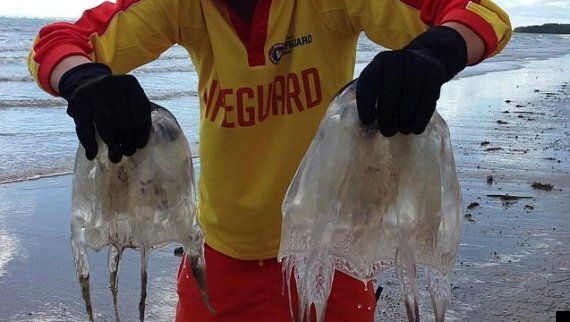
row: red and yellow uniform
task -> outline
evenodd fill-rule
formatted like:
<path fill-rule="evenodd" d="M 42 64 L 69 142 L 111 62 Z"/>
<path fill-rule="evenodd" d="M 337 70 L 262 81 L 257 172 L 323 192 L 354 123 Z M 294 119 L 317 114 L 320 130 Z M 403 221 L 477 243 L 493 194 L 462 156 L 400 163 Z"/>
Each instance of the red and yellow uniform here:
<path fill-rule="evenodd" d="M 232 12 L 224 0 L 118 0 L 116 4 L 106 3 L 88 11 L 75 23 L 56 23 L 42 29 L 29 57 L 29 68 L 39 85 L 48 92 L 55 94 L 49 83 L 50 74 L 58 63 L 67 56 L 81 55 L 110 66 L 114 73 L 124 73 L 153 60 L 175 43 L 186 48 L 198 73 L 201 117 L 200 128 L 200 147 L 201 171 L 199 180 L 200 222 L 205 231 L 207 244 L 222 254 L 241 260 L 268 259 L 276 256 L 280 237 L 282 200 L 296 169 L 312 138 L 332 96 L 353 77 L 356 43 L 362 30 L 374 42 L 391 49 L 401 48 L 430 26 L 451 22 L 459 22 L 471 28 L 485 42 L 485 57 L 497 54 L 506 44 L 512 34 L 508 16 L 490 0 L 258 0 L 251 25 Z"/>
<path fill-rule="evenodd" d="M 124 73 L 153 60 L 175 43 L 187 49 L 198 72 L 201 114 L 200 137 L 201 170 L 199 183 L 200 221 L 205 231 L 208 244 L 218 251 L 237 259 L 264 259 L 276 256 L 280 236 L 282 200 L 294 173 L 311 140 L 332 96 L 353 77 L 356 43 L 361 30 L 376 43 L 391 49 L 402 47 L 429 26 L 454 21 L 470 26 L 485 42 L 485 57 L 498 52 L 508 41 L 511 31 L 507 15 L 489 0 L 474 1 L 456 0 L 312 0 L 299 1 L 277 0 L 260 0 L 255 10 L 251 28 L 229 9 L 223 0 L 118 0 L 117 4 L 105 3 L 84 13 L 83 17 L 75 23 L 57 23 L 43 28 L 34 45 L 29 61 L 30 70 L 43 89 L 54 94 L 49 84 L 49 77 L 56 64 L 69 55 L 83 55 L 110 66 L 114 73 Z"/>

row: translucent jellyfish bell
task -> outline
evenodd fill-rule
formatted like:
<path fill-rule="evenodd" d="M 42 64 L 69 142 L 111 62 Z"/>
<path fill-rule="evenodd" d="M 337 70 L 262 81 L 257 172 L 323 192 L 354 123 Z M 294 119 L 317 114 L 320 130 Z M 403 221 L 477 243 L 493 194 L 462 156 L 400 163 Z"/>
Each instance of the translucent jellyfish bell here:
<path fill-rule="evenodd" d="M 80 146 L 77 152 L 73 180 L 71 235 L 76 270 L 82 289 L 82 293 L 90 320 L 94 319 L 89 292 L 89 266 L 87 254 L 87 248 L 97 251 L 109 246 L 109 261 L 110 283 L 117 321 L 119 318 L 117 304 L 117 285 L 119 265 L 122 253 L 125 248 L 137 249 L 141 255 L 141 297 L 139 307 L 139 319 L 144 320 L 147 274 L 147 255 L 156 249 L 174 242 L 182 243 L 192 266 L 192 272 L 201 288 L 206 302 L 203 248 L 203 234 L 196 218 L 197 202 L 191 152 L 187 141 L 177 121 L 169 111 L 153 103 L 151 112 L 152 128 L 147 147 L 137 151 L 132 157 L 125 157 L 117 165 L 109 161 L 107 146 L 98 138 L 99 154 L 93 161 L 86 160 L 84 149 Z"/>
<path fill-rule="evenodd" d="M 339 270 L 365 282 L 370 281 L 394 263 L 400 281 L 409 321 L 419 321 L 416 263 L 426 266 L 429 289 L 437 320 L 442 322 L 450 295 L 448 275 L 454 263 L 460 236 L 460 189 L 447 124 L 436 111 L 425 131 L 419 135 L 397 135 L 388 138 L 381 135 L 375 126 L 369 128 L 361 126 L 357 114 L 354 82 L 340 92 L 333 100 L 288 190 L 282 207 L 283 221 L 279 258 L 284 263 L 283 268 L 286 282 L 292 274 L 296 278 L 299 300 L 299 320 L 315 306 L 318 321 L 323 321 L 335 269 Z"/>

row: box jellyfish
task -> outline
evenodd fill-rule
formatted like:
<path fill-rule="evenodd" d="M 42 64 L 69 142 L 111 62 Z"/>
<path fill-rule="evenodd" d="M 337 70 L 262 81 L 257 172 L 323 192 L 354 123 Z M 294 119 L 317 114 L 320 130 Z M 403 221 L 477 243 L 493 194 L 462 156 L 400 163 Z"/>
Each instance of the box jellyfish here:
<path fill-rule="evenodd" d="M 451 292 L 448 277 L 454 263 L 460 236 L 460 189 L 447 124 L 436 111 L 425 131 L 419 135 L 397 135 L 387 138 L 380 134 L 376 125 L 367 127 L 360 124 L 356 107 L 354 82 L 342 90 L 333 100 L 288 190 L 282 207 L 283 219 L 279 259 L 283 261 L 284 280 L 288 283 L 292 275 L 295 279 L 299 301 L 298 320 L 302 321 L 304 315 L 309 316 L 313 306 L 319 321 L 323 321 L 335 271 L 338 270 L 365 282 L 372 280 L 383 270 L 394 267 L 400 283 L 409 321 L 419 321 L 418 292 L 416 266 L 421 265 L 426 268 L 428 285 L 437 321 L 443 321 Z"/>
<path fill-rule="evenodd" d="M 76 270 L 89 319 L 93 321 L 93 311 L 90 298 L 88 248 L 97 251 L 108 247 L 108 266 L 115 313 L 115 318 L 119 320 L 117 301 L 119 264 L 124 250 L 128 248 L 138 250 L 141 258 L 141 290 L 139 308 L 139 319 L 144 320 L 147 277 L 147 256 L 155 249 L 177 242 L 183 245 L 194 276 L 201 288 L 206 303 L 205 279 L 203 249 L 204 237 L 196 218 L 197 202 L 191 152 L 187 141 L 177 121 L 169 111 L 153 103 L 151 113 L 152 127 L 147 147 L 137 151 L 132 157 L 126 157 L 116 164 L 109 161 L 107 147 L 98 137 L 99 154 L 93 161 L 86 160 L 84 149 L 80 146 L 77 152 L 73 177 L 71 236 Z"/>

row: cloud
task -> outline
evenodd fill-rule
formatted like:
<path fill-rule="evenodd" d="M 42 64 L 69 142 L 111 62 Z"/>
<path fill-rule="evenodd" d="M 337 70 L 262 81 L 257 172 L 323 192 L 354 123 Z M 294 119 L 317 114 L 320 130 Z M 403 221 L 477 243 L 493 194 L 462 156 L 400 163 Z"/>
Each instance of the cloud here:
<path fill-rule="evenodd" d="M 0 0 L 0 16 L 14 16 L 37 17 L 55 17 L 78 18 L 85 9 L 91 8 L 96 6 L 105 1 L 103 0 L 52 0 L 48 1 L 44 0 Z"/>
<path fill-rule="evenodd" d="M 514 26 L 549 23 L 570 23 L 570 0 L 494 0 L 494 2 L 506 11 L 509 15 Z"/>
<path fill-rule="evenodd" d="M 518 26 L 532 24 L 540 24 L 548 22 L 561 23 L 570 23 L 570 0 L 492 0 L 502 8 L 510 15 L 513 26 Z M 84 10 L 96 6 L 104 0 L 0 0 L 0 15 L 36 17 L 55 17 L 78 18 Z"/>
<path fill-rule="evenodd" d="M 547 6 L 548 6 L 560 8 L 566 9 L 570 9 L 570 1 L 550 1 L 545 4 Z"/>
<path fill-rule="evenodd" d="M 549 6 L 563 8 L 567 8 L 569 5 L 569 1 L 559 0 L 495 0 L 494 2 L 501 6 L 503 8 L 514 8 L 537 7 L 539 8 L 545 6 Z"/>

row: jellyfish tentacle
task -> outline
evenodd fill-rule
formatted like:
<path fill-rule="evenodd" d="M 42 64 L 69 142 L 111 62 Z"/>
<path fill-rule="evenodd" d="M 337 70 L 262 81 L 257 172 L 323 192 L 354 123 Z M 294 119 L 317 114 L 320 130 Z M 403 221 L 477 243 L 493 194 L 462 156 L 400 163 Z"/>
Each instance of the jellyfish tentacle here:
<path fill-rule="evenodd" d="M 293 256 L 288 256 L 283 259 L 282 265 L 283 283 L 284 283 L 283 288 L 286 286 L 288 295 L 289 307 L 291 321 L 295 320 L 293 309 L 293 305 L 291 291 L 291 282 L 292 274 L 294 270 L 294 261 Z M 282 290 L 282 296 L 284 291 Z"/>
<path fill-rule="evenodd" d="M 446 309 L 451 297 L 451 289 L 448 277 L 444 275 L 438 270 L 431 267 L 427 267 L 425 268 L 428 287 L 434 311 L 436 322 L 443 322 L 445 317 L 445 313 Z"/>
<path fill-rule="evenodd" d="M 79 276 L 79 282 L 81 286 L 82 297 L 83 297 L 85 303 L 86 309 L 88 315 L 89 321 L 94 321 L 93 314 L 93 310 L 90 297 L 90 289 L 89 278 L 89 274 L 85 275 L 87 276 Z"/>
<path fill-rule="evenodd" d="M 207 292 L 206 277 L 205 264 L 202 256 L 195 256 L 187 254 L 186 260 L 190 260 L 192 274 L 200 290 L 203 301 L 206 307 L 212 314 L 216 314 L 216 310 L 212 306 L 209 299 Z"/>
<path fill-rule="evenodd" d="M 204 243 L 204 236 L 195 216 L 190 228 L 189 238 L 184 243 L 184 253 L 183 268 L 187 278 L 189 279 L 187 263 L 190 263 L 190 269 L 200 291 L 204 303 L 207 309 L 215 316 L 216 311 L 211 304 L 207 293 L 206 274 L 205 252 Z"/>
<path fill-rule="evenodd" d="M 400 281 L 408 318 L 408 321 L 413 322 L 419 322 L 420 320 L 418 299 L 419 295 L 417 283 L 417 276 L 416 271 L 415 256 L 409 240 L 401 237 L 400 246 L 396 253 L 396 271 L 398 278 Z M 400 235 L 406 235 L 404 232 Z"/>
<path fill-rule="evenodd" d="M 85 232 L 81 225 L 74 222 L 72 225 L 72 249 L 74 256 L 74 261 L 77 277 L 81 286 L 82 297 L 84 301 L 89 320 L 94 322 L 93 314 L 93 310 L 90 297 L 89 266 L 85 241 Z"/>
<path fill-rule="evenodd" d="M 140 250 L 141 256 L 141 289 L 139 307 L 139 320 L 144 322 L 145 308 L 145 304 L 147 293 L 146 289 L 147 287 L 147 280 L 148 276 L 147 271 L 147 264 L 146 249 L 142 246 Z"/>
<path fill-rule="evenodd" d="M 109 271 L 110 281 L 110 287 L 113 299 L 114 310 L 115 318 L 116 322 L 120 322 L 120 316 L 118 308 L 118 276 L 119 266 L 123 250 L 122 248 L 120 249 L 113 245 L 110 245 L 109 249 L 108 258 Z"/>

